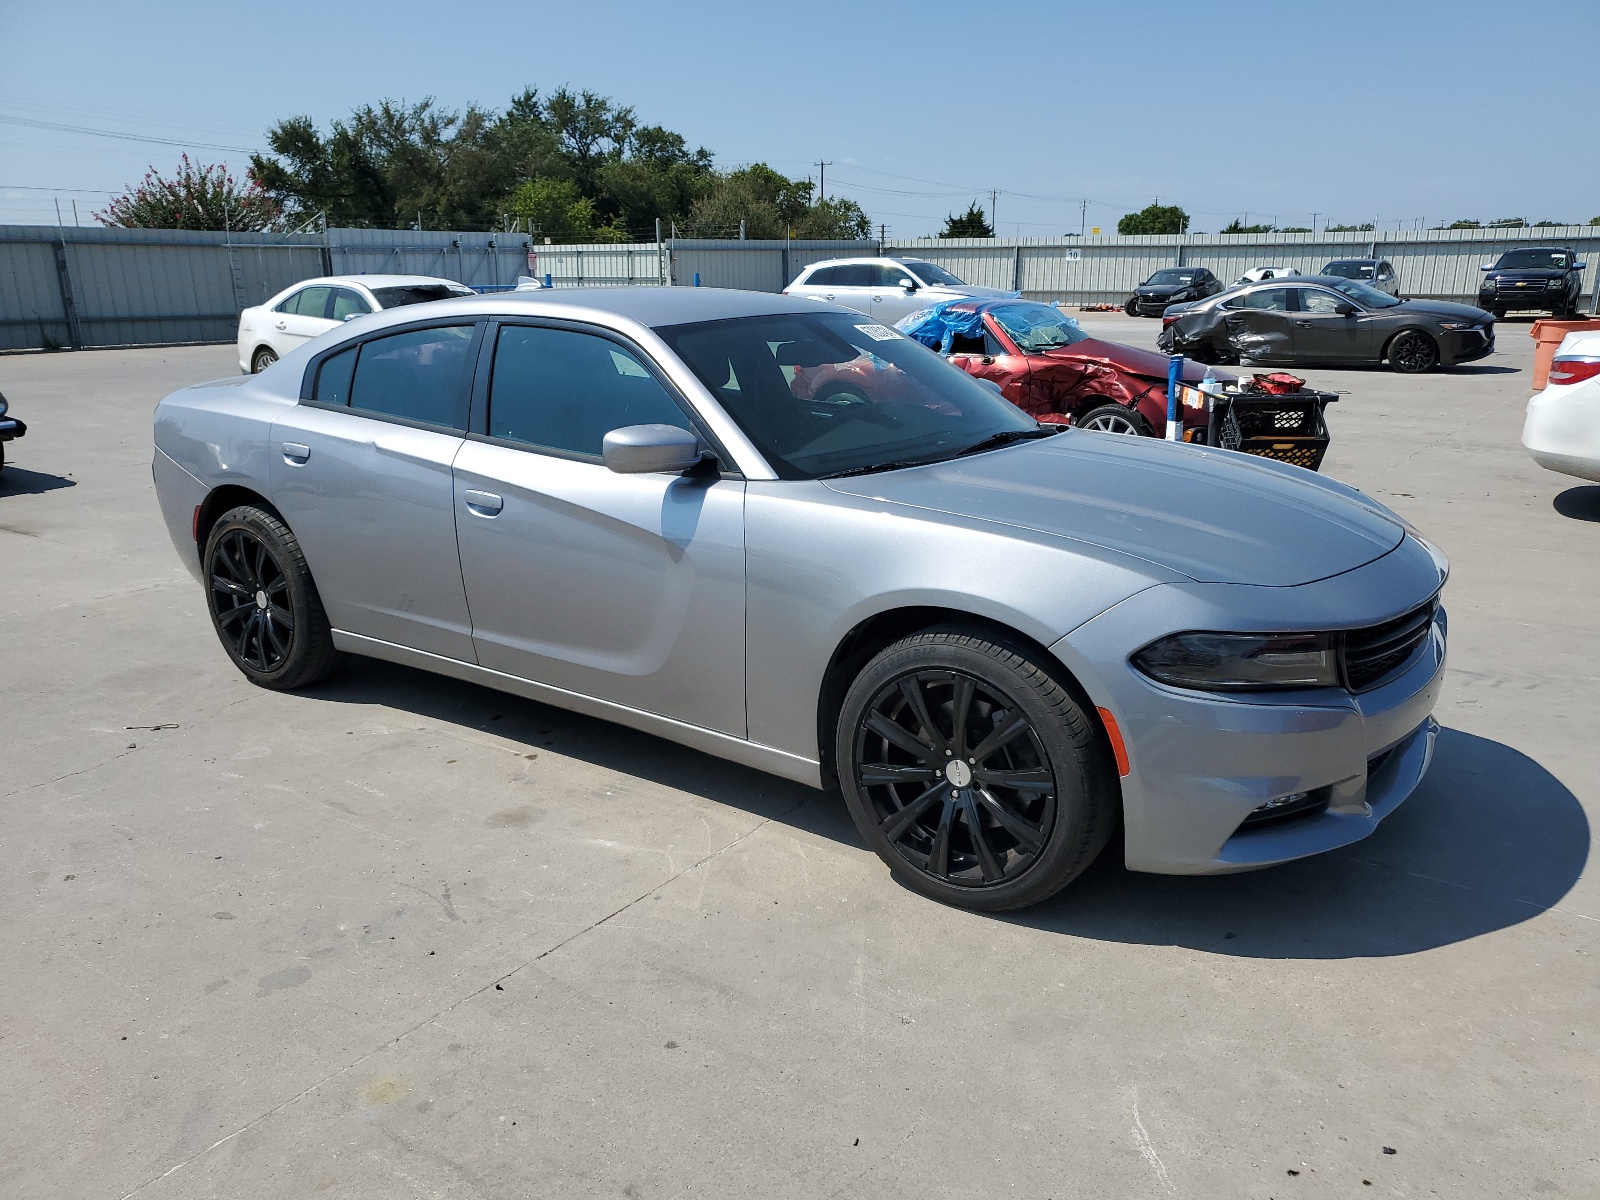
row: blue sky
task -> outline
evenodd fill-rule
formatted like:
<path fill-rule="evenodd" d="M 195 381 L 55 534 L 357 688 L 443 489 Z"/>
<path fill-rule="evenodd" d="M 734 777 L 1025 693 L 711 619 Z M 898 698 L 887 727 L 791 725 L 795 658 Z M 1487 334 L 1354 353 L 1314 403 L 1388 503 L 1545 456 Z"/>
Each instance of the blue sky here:
<path fill-rule="evenodd" d="M 1600 162 L 1582 131 L 1600 22 L 1600 3 L 1556 0 L 1530 7 L 1459 0 L 1034 3 L 709 2 L 468 5 L 411 2 L 50 4 L 0 0 L 0 221 L 54 221 L 57 197 L 70 224 L 74 196 L 84 222 L 103 194 L 176 162 L 182 147 L 42 128 L 40 122 L 225 147 L 259 147 L 274 120 L 304 112 L 322 123 L 383 96 L 501 107 L 521 86 L 594 88 L 713 151 L 722 166 L 762 160 L 790 175 L 810 175 L 827 158 L 827 191 L 854 197 L 896 237 L 936 232 L 944 216 L 997 189 L 1000 234 L 1051 237 L 1080 228 L 1080 199 L 1089 199 L 1086 223 L 1112 233 L 1118 216 L 1155 198 L 1184 205 L 1199 230 L 1215 230 L 1236 215 L 1283 225 L 1378 220 L 1388 227 L 1464 217 L 1586 220 L 1600 214 Z M 247 154 L 195 145 L 190 156 L 245 167 Z"/>

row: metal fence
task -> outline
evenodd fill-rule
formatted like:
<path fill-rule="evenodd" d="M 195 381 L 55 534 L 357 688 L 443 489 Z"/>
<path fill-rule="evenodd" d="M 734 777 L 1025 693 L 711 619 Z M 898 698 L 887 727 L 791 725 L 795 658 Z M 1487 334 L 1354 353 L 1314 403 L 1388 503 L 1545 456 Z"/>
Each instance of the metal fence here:
<path fill-rule="evenodd" d="M 694 285 L 779 291 L 808 264 L 825 258 L 884 253 L 928 259 L 970 282 L 1071 304 L 1120 303 L 1152 270 L 1175 265 L 1205 265 L 1227 282 L 1256 265 L 1284 265 L 1310 273 L 1332 258 L 1378 256 L 1396 265 L 1403 295 L 1472 302 L 1476 295 L 1480 264 L 1517 245 L 1569 246 L 1595 266 L 1587 275 L 1600 310 L 1600 227 L 1400 232 L 1034 239 L 943 239 L 825 242 L 668 239 L 657 244 L 539 245 L 525 234 L 337 229 L 310 235 L 250 234 L 39 226 L 0 226 L 0 350 L 228 341 L 235 337 L 239 312 L 304 278 L 328 274 L 389 273 L 434 275 L 486 290 L 511 287 L 520 275 L 535 275 L 557 287 L 605 285 Z"/>

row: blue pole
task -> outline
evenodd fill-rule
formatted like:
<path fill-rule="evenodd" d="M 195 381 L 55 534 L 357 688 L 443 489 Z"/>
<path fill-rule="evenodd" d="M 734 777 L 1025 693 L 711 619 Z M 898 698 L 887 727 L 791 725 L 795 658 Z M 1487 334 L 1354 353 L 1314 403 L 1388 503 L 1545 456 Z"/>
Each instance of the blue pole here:
<path fill-rule="evenodd" d="M 1166 436 L 1167 440 L 1181 440 L 1181 433 L 1179 397 L 1179 383 L 1183 368 L 1183 356 L 1175 355 L 1169 359 L 1168 380 L 1168 394 Z"/>
<path fill-rule="evenodd" d="M 552 274 L 548 272 L 544 274 L 544 287 L 548 289 L 552 287 Z"/>
<path fill-rule="evenodd" d="M 701 277 L 699 272 L 695 272 L 693 275 L 693 286 L 697 287 L 701 286 Z"/>

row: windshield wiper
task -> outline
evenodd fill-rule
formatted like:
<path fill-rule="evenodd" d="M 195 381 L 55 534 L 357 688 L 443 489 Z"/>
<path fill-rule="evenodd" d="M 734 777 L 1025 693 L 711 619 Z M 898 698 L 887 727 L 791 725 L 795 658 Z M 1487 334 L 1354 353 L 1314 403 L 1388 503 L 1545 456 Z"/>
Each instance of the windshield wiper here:
<path fill-rule="evenodd" d="M 818 476 L 821 479 L 834 479 L 895 470 L 924 465 L 941 460 L 919 459 L 921 460 L 902 460 L 868 464 Z"/>
<path fill-rule="evenodd" d="M 1020 440 L 1033 440 L 1054 435 L 1062 431 L 1063 426 L 1042 424 L 1032 429 L 1003 431 L 967 447 L 958 453 L 957 457 L 978 453 L 1003 446 Z"/>

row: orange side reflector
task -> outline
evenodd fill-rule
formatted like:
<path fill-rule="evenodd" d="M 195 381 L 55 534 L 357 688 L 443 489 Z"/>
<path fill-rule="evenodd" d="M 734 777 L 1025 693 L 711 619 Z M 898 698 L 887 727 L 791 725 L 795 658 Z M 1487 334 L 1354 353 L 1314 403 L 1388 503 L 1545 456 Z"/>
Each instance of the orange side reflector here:
<path fill-rule="evenodd" d="M 1125 744 L 1122 734 L 1114 716 L 1107 708 L 1097 707 L 1097 711 L 1101 718 L 1111 744 L 1119 776 L 1126 777 L 1130 774 L 1129 761 Z"/>
<path fill-rule="evenodd" d="M 196 505 L 192 517 L 192 540 L 198 543 L 198 531 L 202 505 Z"/>

